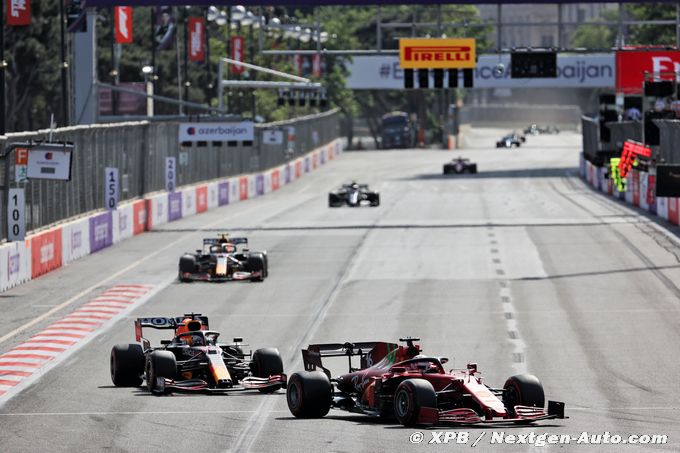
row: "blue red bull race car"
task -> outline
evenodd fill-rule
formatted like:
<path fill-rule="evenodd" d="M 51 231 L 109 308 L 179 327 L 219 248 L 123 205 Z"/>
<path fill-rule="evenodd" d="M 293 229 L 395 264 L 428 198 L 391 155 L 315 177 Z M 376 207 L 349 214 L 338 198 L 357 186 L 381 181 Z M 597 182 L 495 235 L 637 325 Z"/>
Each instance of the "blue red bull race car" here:
<path fill-rule="evenodd" d="M 503 388 L 493 388 L 484 384 L 475 363 L 468 364 L 466 369 L 445 371 L 444 366 L 448 359 L 423 355 L 417 338 L 404 338 L 405 346 L 386 342 L 373 342 L 326 344 L 314 344 L 302 350 L 305 371 L 291 374 L 287 389 L 287 401 L 289 409 L 294 416 L 302 418 L 319 418 L 326 415 L 331 407 L 377 417 L 394 418 L 405 426 L 451 423 L 456 424 L 529 423 L 549 419 L 564 418 L 564 403 L 549 401 L 546 411 L 543 387 L 534 375 L 518 375 L 508 378 Z M 349 362 L 349 372 L 333 378 L 321 358 L 346 357 Z M 352 357 L 360 357 L 360 368 L 353 368 Z"/>
<path fill-rule="evenodd" d="M 277 348 L 264 348 L 245 353 L 242 337 L 234 338 L 232 343 L 223 343 L 218 340 L 219 333 L 209 329 L 207 316 L 191 313 L 183 316 L 170 318 L 162 317 L 138 318 L 135 322 L 136 343 L 115 345 L 112 349 L 110 359 L 111 379 L 116 387 L 139 387 L 144 381 L 148 390 L 155 394 L 167 394 L 174 391 L 220 393 L 254 389 L 267 394 L 286 387 L 287 378 L 283 371 L 283 364 Z M 174 336 L 169 340 L 162 340 L 160 346 L 154 348 L 143 335 L 143 328 L 174 330 Z"/>
<path fill-rule="evenodd" d="M 248 245 L 248 239 L 244 237 L 237 237 L 231 238 L 225 233 L 216 238 L 203 238 L 203 250 L 198 250 L 194 253 L 186 253 L 179 258 L 179 280 L 183 282 L 204 281 L 219 282 L 237 280 L 247 280 L 261 282 L 268 276 L 268 259 L 266 251 L 251 251 L 246 248 L 238 251 L 238 245 Z"/>

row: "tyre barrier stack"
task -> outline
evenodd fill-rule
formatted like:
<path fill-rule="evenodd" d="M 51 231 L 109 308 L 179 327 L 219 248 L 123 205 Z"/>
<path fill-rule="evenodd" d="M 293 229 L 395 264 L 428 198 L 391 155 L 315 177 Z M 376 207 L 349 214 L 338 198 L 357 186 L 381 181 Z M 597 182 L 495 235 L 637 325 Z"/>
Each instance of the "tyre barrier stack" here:
<path fill-rule="evenodd" d="M 580 158 L 580 167 L 581 177 L 593 188 L 623 201 L 627 203 L 645 210 L 666 220 L 675 225 L 679 225 L 680 197 L 656 197 L 655 174 L 632 169 L 626 179 L 626 192 L 618 192 L 611 179 L 607 177 L 608 169 L 604 167 L 597 167 L 585 159 L 582 152 Z"/>
<path fill-rule="evenodd" d="M 175 192 L 152 193 L 139 200 L 120 204 L 114 211 L 102 211 L 67 221 L 48 229 L 28 235 L 24 241 L 7 243 L 0 246 L 0 292 L 31 280 L 87 255 L 97 252 L 130 237 L 138 235 L 164 224 L 212 209 L 265 195 L 299 178 L 332 160 L 342 152 L 341 140 L 336 139 L 299 158 L 260 173 L 241 175 L 178 188 Z"/>

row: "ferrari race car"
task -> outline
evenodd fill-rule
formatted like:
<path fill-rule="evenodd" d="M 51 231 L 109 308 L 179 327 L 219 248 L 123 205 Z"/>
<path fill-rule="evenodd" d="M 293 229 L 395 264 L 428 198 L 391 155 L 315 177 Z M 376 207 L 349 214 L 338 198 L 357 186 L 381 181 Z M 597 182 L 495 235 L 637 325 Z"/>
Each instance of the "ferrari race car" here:
<path fill-rule="evenodd" d="M 420 346 L 414 343 L 418 338 L 404 338 L 405 346 L 383 342 L 372 342 L 311 345 L 302 351 L 305 370 L 291 375 L 287 386 L 287 403 L 292 415 L 301 418 L 321 418 L 333 407 L 351 412 L 386 418 L 395 417 L 403 426 L 432 425 L 444 423 L 463 424 L 526 423 L 549 419 L 564 418 L 564 403 L 548 401 L 547 413 L 544 407 L 544 391 L 538 379 L 532 375 L 518 375 L 508 378 L 502 389 L 492 388 L 483 383 L 476 364 L 470 363 L 465 370 L 445 371 L 443 366 L 448 359 L 422 355 Z M 328 357 L 347 357 L 350 371 L 333 379 L 321 360 Z M 360 368 L 352 368 L 353 356 L 360 356 Z"/>
<path fill-rule="evenodd" d="M 174 391 L 219 393 L 255 389 L 267 394 L 286 387 L 286 379 L 279 351 L 274 348 L 261 348 L 252 353 L 243 351 L 242 338 L 234 338 L 232 344 L 218 343 L 219 332 L 209 330 L 208 317 L 194 313 L 169 319 L 164 317 L 138 318 L 135 322 L 136 344 L 116 344 L 112 349 L 110 359 L 110 374 L 114 385 L 118 387 L 139 387 L 145 380 L 147 389 L 154 394 L 168 394 Z M 172 340 L 161 340 L 161 347 L 151 347 L 149 340 L 143 337 L 143 328 L 166 329 L 175 330 Z"/>
<path fill-rule="evenodd" d="M 520 147 L 522 143 L 526 141 L 526 136 L 521 136 L 513 132 L 503 137 L 495 143 L 497 148 L 506 147 L 504 148 Z"/>
<path fill-rule="evenodd" d="M 186 253 L 179 259 L 179 281 L 188 282 L 197 280 L 219 282 L 233 280 L 246 280 L 262 282 L 268 275 L 268 260 L 266 251 L 250 251 L 245 248 L 241 251 L 237 251 L 237 245 L 248 244 L 248 239 L 244 237 L 229 238 L 225 233 L 216 238 L 203 238 L 203 249 L 192 253 Z"/>
<path fill-rule="evenodd" d="M 352 207 L 358 207 L 364 205 L 368 205 L 372 207 L 377 207 L 380 203 L 380 194 L 377 192 L 369 190 L 368 184 L 359 184 L 354 182 L 347 184 L 343 184 L 337 191 L 329 193 L 329 207 L 340 207 L 346 205 Z"/>
<path fill-rule="evenodd" d="M 447 163 L 443 167 L 443 174 L 465 174 L 469 173 L 476 174 L 477 172 L 477 164 L 472 162 L 466 158 L 458 157 Z"/>

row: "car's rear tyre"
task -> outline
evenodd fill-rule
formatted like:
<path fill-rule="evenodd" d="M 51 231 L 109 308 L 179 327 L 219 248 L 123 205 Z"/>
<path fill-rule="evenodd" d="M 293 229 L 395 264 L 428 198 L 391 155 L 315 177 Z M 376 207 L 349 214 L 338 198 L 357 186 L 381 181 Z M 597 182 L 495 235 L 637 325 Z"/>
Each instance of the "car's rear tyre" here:
<path fill-rule="evenodd" d="M 248 272 L 258 272 L 258 276 L 251 277 L 250 280 L 254 282 L 260 282 L 264 281 L 265 277 L 265 258 L 263 254 L 259 252 L 250 253 L 247 258 L 246 265 Z"/>
<path fill-rule="evenodd" d="M 112 348 L 110 358 L 110 373 L 113 384 L 118 387 L 137 387 L 141 385 L 143 381 L 142 376 L 144 369 L 144 354 L 142 348 L 139 344 L 117 344 Z"/>
<path fill-rule="evenodd" d="M 287 391 L 287 401 L 290 412 L 296 417 L 301 418 L 322 418 L 329 412 L 332 401 L 332 387 L 329 379 L 322 371 L 306 371 L 298 373 L 293 373 L 288 382 Z"/>
<path fill-rule="evenodd" d="M 158 378 L 165 378 L 174 380 L 177 375 L 177 368 L 176 359 L 173 353 L 169 351 L 153 351 L 149 356 L 146 365 L 146 373 L 147 387 L 149 391 L 155 394 L 164 393 L 170 393 L 167 389 L 162 390 L 158 387 L 157 382 Z"/>
<path fill-rule="evenodd" d="M 424 379 L 408 379 L 400 383 L 395 393 L 394 400 L 394 414 L 398 421 L 404 426 L 414 426 L 418 424 L 418 419 L 421 408 L 437 408 L 437 397 L 434 388 L 430 382 Z"/>
<path fill-rule="evenodd" d="M 274 348 L 262 348 L 255 351 L 253 354 L 251 369 L 254 376 L 262 378 L 268 378 L 273 375 L 278 375 L 283 374 L 283 363 L 278 349 Z M 259 389 L 260 392 L 265 393 L 271 393 L 279 389 L 276 387 Z"/>
<path fill-rule="evenodd" d="M 471 172 L 472 174 L 476 174 L 477 172 L 477 165 L 475 164 L 474 163 L 471 167 Z"/>
<path fill-rule="evenodd" d="M 188 279 L 183 276 L 186 273 L 196 273 L 196 258 L 192 255 L 187 255 L 180 256 L 179 267 L 179 277 L 180 281 L 185 282 L 189 282 L 193 280 Z"/>
<path fill-rule="evenodd" d="M 380 205 L 380 194 L 378 193 L 373 193 L 370 200 L 370 206 L 372 207 L 376 207 Z"/>
<path fill-rule="evenodd" d="M 532 406 L 543 408 L 545 403 L 544 391 L 542 385 L 536 376 L 528 374 L 522 374 L 509 377 L 503 386 L 503 403 L 510 412 L 514 414 L 514 409 L 515 405 Z"/>

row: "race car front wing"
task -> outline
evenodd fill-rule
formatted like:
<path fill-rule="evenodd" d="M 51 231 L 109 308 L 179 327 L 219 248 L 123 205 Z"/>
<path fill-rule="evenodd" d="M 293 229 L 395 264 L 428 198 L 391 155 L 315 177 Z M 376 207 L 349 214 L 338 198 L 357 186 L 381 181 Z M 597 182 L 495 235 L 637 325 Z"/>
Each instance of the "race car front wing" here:
<path fill-rule="evenodd" d="M 549 401 L 547 413 L 543 408 L 516 405 L 514 408 L 515 417 L 506 418 L 484 418 L 472 409 L 468 408 L 459 408 L 447 410 L 440 410 L 436 408 L 421 408 L 419 414 L 418 423 L 425 425 L 434 425 L 442 423 L 461 425 L 486 424 L 531 423 L 537 421 L 553 419 L 564 419 L 564 402 Z"/>
<path fill-rule="evenodd" d="M 239 381 L 239 383 L 231 387 L 216 387 L 212 386 L 207 382 L 201 379 L 175 380 L 161 377 L 157 378 L 155 390 L 156 393 L 187 392 L 222 393 L 239 392 L 249 390 L 256 390 L 270 388 L 285 389 L 287 386 L 287 374 L 280 374 L 278 375 L 273 375 L 267 378 L 254 377 L 250 376 Z"/>

